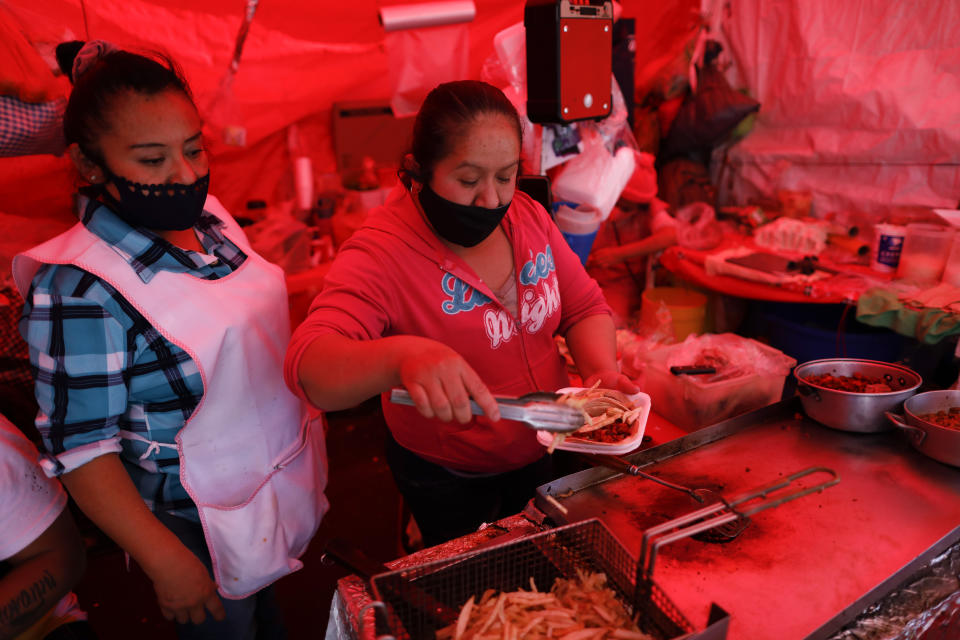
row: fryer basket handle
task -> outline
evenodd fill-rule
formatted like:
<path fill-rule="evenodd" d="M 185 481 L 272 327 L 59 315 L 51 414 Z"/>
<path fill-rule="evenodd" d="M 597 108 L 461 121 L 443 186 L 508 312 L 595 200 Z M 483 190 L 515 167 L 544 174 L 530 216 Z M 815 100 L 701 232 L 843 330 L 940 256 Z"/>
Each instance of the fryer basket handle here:
<path fill-rule="evenodd" d="M 725 503 L 720 502 L 647 529 L 643 535 L 640 556 L 637 566 L 637 584 L 643 581 L 652 582 L 656 557 L 660 547 L 671 542 L 689 537 L 743 517 L 748 517 L 759 512 L 812 493 L 819 492 L 838 483 L 840 479 L 836 472 L 826 467 L 810 467 L 756 489 L 743 492 Z M 779 493 L 798 480 L 816 473 L 828 474 L 828 478 L 819 483 L 784 494 Z M 745 504 L 757 499 L 762 501 L 751 506 Z M 746 507 L 741 509 L 734 508 L 742 504 Z"/>
<path fill-rule="evenodd" d="M 360 609 L 358 616 L 358 637 L 364 638 L 364 621 L 367 610 L 373 609 L 375 624 L 374 636 L 376 640 L 397 640 L 395 635 L 391 633 L 387 622 L 388 618 L 386 606 L 384 602 L 377 600 L 373 600 Z"/>

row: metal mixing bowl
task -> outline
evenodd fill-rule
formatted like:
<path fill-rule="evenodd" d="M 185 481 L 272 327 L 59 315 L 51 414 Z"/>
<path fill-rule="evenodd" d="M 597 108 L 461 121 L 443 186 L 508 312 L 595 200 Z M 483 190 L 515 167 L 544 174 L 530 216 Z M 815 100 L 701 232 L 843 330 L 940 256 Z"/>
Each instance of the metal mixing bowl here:
<path fill-rule="evenodd" d="M 824 425 L 838 430 L 869 433 L 888 430 L 893 426 L 884 414 L 888 411 L 898 411 L 905 400 L 915 394 L 922 381 L 921 375 L 905 366 L 872 360 L 845 358 L 834 358 L 806 362 L 796 367 L 794 371 L 803 408 L 809 417 Z M 807 377 L 825 374 L 840 376 L 850 376 L 856 373 L 883 380 L 893 391 L 880 393 L 860 393 L 835 390 L 808 382 Z"/>
<path fill-rule="evenodd" d="M 887 416 L 895 425 L 905 431 L 913 447 L 930 458 L 960 468 L 960 430 L 944 427 L 924 419 L 919 416 L 942 411 L 948 411 L 954 407 L 960 407 L 960 391 L 951 390 L 920 393 L 908 399 L 903 406 L 905 420 L 892 413 Z"/>

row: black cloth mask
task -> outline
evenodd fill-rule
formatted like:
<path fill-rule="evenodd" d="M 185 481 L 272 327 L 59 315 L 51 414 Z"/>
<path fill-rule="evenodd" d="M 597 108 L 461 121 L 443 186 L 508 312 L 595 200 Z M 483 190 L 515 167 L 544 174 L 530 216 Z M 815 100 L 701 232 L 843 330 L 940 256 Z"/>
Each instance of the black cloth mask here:
<path fill-rule="evenodd" d="M 473 247 L 488 237 L 499 225 L 508 210 L 510 203 L 494 208 L 457 204 L 439 196 L 425 183 L 418 196 L 421 207 L 428 220 L 440 237 L 455 244 L 466 247 Z"/>
<path fill-rule="evenodd" d="M 116 209 L 116 213 L 132 226 L 146 228 L 152 230 L 184 230 L 193 226 L 200 219 L 206 199 L 209 183 L 209 172 L 191 184 L 143 184 L 130 181 L 105 169 L 105 174 L 116 187 L 119 194 L 119 199 L 114 198 L 105 188 L 100 192 L 109 199 Z"/>

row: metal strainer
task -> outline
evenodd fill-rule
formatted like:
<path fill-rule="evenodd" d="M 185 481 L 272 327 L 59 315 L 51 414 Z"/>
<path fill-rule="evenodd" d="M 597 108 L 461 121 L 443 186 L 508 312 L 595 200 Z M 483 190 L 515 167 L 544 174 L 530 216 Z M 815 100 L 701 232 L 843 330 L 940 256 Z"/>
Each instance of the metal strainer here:
<path fill-rule="evenodd" d="M 762 487 L 742 493 L 728 501 L 706 506 L 699 510 L 650 528 L 644 531 L 638 568 L 638 579 L 652 580 L 655 559 L 659 548 L 665 544 L 701 533 L 739 519 L 745 519 L 759 512 L 812 493 L 819 492 L 838 483 L 840 478 L 835 471 L 824 467 L 812 467 L 794 473 Z M 815 474 L 824 474 L 829 477 L 816 484 L 804 485 L 801 479 Z M 790 491 L 784 491 L 794 485 Z"/>
<path fill-rule="evenodd" d="M 604 454 L 583 454 L 584 458 L 595 464 L 600 464 L 633 476 L 647 479 L 672 489 L 685 493 L 701 504 L 725 509 L 737 516 L 733 519 L 700 532 L 692 536 L 696 539 L 707 542 L 728 542 L 736 538 L 749 524 L 749 520 L 737 511 L 735 507 L 722 496 L 714 491 L 704 488 L 692 488 L 673 483 L 642 471 L 639 466 L 631 463 L 622 457 Z"/>

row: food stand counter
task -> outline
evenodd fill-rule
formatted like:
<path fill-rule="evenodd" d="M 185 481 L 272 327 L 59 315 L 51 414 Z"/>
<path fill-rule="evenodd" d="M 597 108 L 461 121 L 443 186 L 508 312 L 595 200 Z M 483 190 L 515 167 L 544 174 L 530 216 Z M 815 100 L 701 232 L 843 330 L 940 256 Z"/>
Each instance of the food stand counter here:
<path fill-rule="evenodd" d="M 828 429 L 803 416 L 797 397 L 687 434 L 658 419 L 647 428 L 653 444 L 626 457 L 629 461 L 662 478 L 690 486 L 710 489 L 730 497 L 811 466 L 829 467 L 841 477 L 838 485 L 757 514 L 738 538 L 720 545 L 686 538 L 660 549 L 653 579 L 697 629 L 704 628 L 713 602 L 730 613 L 729 640 L 799 639 L 828 640 L 871 605 L 881 601 L 903 583 L 927 569 L 936 557 L 960 551 L 960 469 L 937 463 L 914 451 L 899 433 L 857 434 Z M 650 527 L 700 508 L 689 496 L 642 479 L 599 467 L 568 475 L 540 488 L 525 511 L 464 537 L 391 562 L 390 569 L 410 567 L 538 533 L 559 526 L 599 517 L 634 557 L 639 557 L 642 533 Z M 374 638 L 374 617 L 367 582 L 351 575 L 340 581 L 331 610 L 327 638 Z"/>

